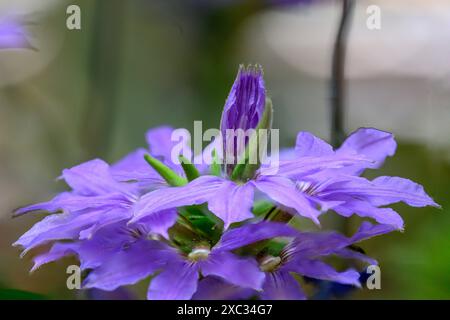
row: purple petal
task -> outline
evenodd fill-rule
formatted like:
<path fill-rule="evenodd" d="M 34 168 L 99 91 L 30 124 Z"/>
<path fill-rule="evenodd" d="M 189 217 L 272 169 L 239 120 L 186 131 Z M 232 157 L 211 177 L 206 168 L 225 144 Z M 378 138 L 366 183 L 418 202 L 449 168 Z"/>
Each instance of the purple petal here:
<path fill-rule="evenodd" d="M 427 195 L 422 186 L 408 179 L 397 177 L 381 176 L 371 181 L 375 188 L 370 188 L 370 195 L 372 200 L 375 205 L 385 205 L 397 202 L 402 201 L 411 206 L 420 207 L 431 205 L 432 206 L 439 207 L 439 205 L 433 201 L 433 199 Z"/>
<path fill-rule="evenodd" d="M 221 120 L 221 130 L 224 138 L 225 136 L 225 130 L 230 129 L 238 129 L 238 128 L 246 130 L 250 128 L 255 129 L 263 113 L 265 104 L 265 89 L 262 71 L 260 67 L 253 68 L 251 67 L 247 68 L 247 69 L 241 66 L 238 73 L 225 104 Z"/>
<path fill-rule="evenodd" d="M 386 132 L 372 128 L 360 128 L 351 134 L 337 151 L 338 154 L 358 154 L 366 156 L 367 158 L 375 161 L 373 167 L 377 168 L 380 167 L 388 156 L 393 156 L 395 153 L 397 145 L 395 141 L 392 133 Z"/>
<path fill-rule="evenodd" d="M 138 300 L 136 296 L 129 290 L 125 289 L 127 288 L 120 287 L 113 291 L 106 291 L 94 288 L 86 290 L 86 295 L 88 300 Z"/>
<path fill-rule="evenodd" d="M 350 240 L 352 244 L 355 243 L 372 238 L 372 237 L 384 234 L 394 231 L 393 227 L 389 225 L 385 225 L 377 224 L 374 225 L 369 222 L 365 221 L 361 225 L 357 232 L 352 236 Z"/>
<path fill-rule="evenodd" d="M 31 271 L 31 273 L 43 265 L 60 259 L 66 256 L 72 255 L 76 255 L 80 262 L 80 267 L 82 270 L 90 268 L 94 268 L 100 266 L 108 256 L 116 252 L 122 248 L 122 241 L 126 240 L 119 231 L 119 230 L 115 225 L 104 228 L 94 235 L 92 239 L 85 241 L 68 242 L 64 243 L 56 242 L 48 252 L 38 255 L 33 259 L 34 265 Z"/>
<path fill-rule="evenodd" d="M 353 244 L 370 238 L 379 235 L 391 232 L 395 230 L 395 228 L 389 225 L 384 225 L 378 224 L 374 225 L 368 222 L 363 222 L 361 225 L 359 230 L 349 239 L 341 234 L 334 232 L 301 232 L 284 250 L 297 259 L 302 260 L 306 260 L 319 257 L 336 254 L 341 250 Z"/>
<path fill-rule="evenodd" d="M 161 187 L 167 185 L 160 175 L 154 171 L 152 167 L 144 160 L 144 155 L 148 153 L 148 151 L 142 148 L 134 151 L 123 158 L 111 166 L 111 171 L 114 178 L 115 179 L 122 182 L 135 181 L 143 188 Z"/>
<path fill-rule="evenodd" d="M 70 243 L 57 243 L 47 252 L 39 255 L 33 258 L 34 265 L 30 271 L 30 273 L 35 271 L 45 264 L 56 261 L 64 257 L 75 254 L 73 248 L 74 244 Z M 78 243 L 74 245 L 78 247 Z"/>
<path fill-rule="evenodd" d="M 70 169 L 63 170 L 62 177 L 71 188 L 77 193 L 84 196 L 93 196 L 107 194 L 114 192 L 126 194 L 130 194 L 131 186 L 129 185 L 120 183 L 115 180 L 112 175 L 108 164 L 102 160 L 98 159 L 95 159 L 76 166 Z"/>
<path fill-rule="evenodd" d="M 107 225 L 121 220 L 125 220 L 129 218 L 131 213 L 127 210 L 119 209 L 114 209 L 112 210 L 103 210 L 91 211 L 84 213 L 70 213 L 54 214 L 46 217 L 35 225 L 18 239 L 13 245 L 16 246 L 21 246 L 25 248 L 23 255 L 30 250 L 35 247 L 53 240 L 76 239 L 80 237 L 80 232 L 91 227 L 96 224 Z"/>
<path fill-rule="evenodd" d="M 230 283 L 238 286 L 260 290 L 262 287 L 265 275 L 259 268 L 257 262 L 252 258 L 241 258 L 229 252 L 223 251 L 213 251 L 206 260 L 198 262 L 203 276 L 213 275 L 221 277 Z"/>
<path fill-rule="evenodd" d="M 58 242 L 53 245 L 49 251 L 34 258 L 35 265 L 32 270 L 33 271 L 42 265 L 59 259 L 69 255 L 76 255 L 80 263 L 80 267 L 82 270 L 95 268 L 100 266 L 105 263 L 109 263 L 114 256 L 124 249 L 136 244 L 141 245 L 139 241 L 143 241 L 147 234 L 141 233 L 140 238 L 136 238 L 136 234 L 137 229 L 131 229 L 126 226 L 126 220 L 118 223 L 112 224 L 101 228 L 90 237 L 82 241 L 60 243 Z M 161 247 L 163 250 L 168 248 Z"/>
<path fill-rule="evenodd" d="M 342 205 L 332 208 L 338 213 L 346 217 L 356 214 L 361 217 L 367 217 L 375 219 L 378 223 L 382 224 L 391 225 L 397 229 L 402 230 L 404 225 L 403 220 L 399 214 L 390 208 L 379 208 L 375 207 L 369 203 L 364 201 L 355 200 L 351 200 Z"/>
<path fill-rule="evenodd" d="M 138 222 L 139 226 L 141 223 L 144 227 L 150 233 L 158 234 L 162 236 L 167 239 L 169 238 L 168 229 L 172 227 L 175 223 L 178 217 L 178 212 L 174 209 L 169 209 L 160 211 L 146 217 Z"/>
<path fill-rule="evenodd" d="M 285 148 L 280 150 L 279 155 L 278 157 L 280 161 L 294 160 L 298 158 L 298 156 L 296 150 L 293 148 Z M 268 163 L 272 163 L 270 156 L 269 157 L 269 161 L 266 162 Z M 261 165 L 264 166 L 264 164 Z M 268 167 L 267 164 L 266 167 Z"/>
<path fill-rule="evenodd" d="M 283 267 L 291 272 L 295 272 L 301 275 L 316 279 L 325 280 L 351 285 L 360 286 L 359 279 L 360 275 L 356 270 L 350 269 L 343 272 L 339 272 L 327 264 L 321 261 L 317 260 L 300 259 L 296 259 L 289 262 L 289 263 Z"/>
<path fill-rule="evenodd" d="M 69 243 L 62 243 L 58 242 L 54 244 L 48 252 L 39 255 L 33 258 L 34 264 L 30 272 L 33 272 L 43 265 L 60 259 L 67 256 L 76 256 L 80 262 L 80 269 L 83 270 L 98 267 L 111 255 L 116 253 L 122 246 L 114 247 L 107 246 L 96 240 L 90 240 L 88 241 L 80 241 Z"/>
<path fill-rule="evenodd" d="M 338 176 L 335 183 L 326 188 L 320 192 L 320 196 L 329 199 L 342 199 L 346 200 L 350 197 L 365 200 L 376 206 L 380 206 L 402 201 L 411 206 L 420 207 L 429 205 L 434 206 L 438 206 L 425 192 L 422 186 L 410 180 L 402 178 L 382 176 L 370 181 L 364 178 L 352 176 Z"/>
<path fill-rule="evenodd" d="M 269 273 L 266 273 L 266 279 L 264 283 L 263 290 L 261 298 L 265 300 L 302 300 L 307 299 L 297 280 L 292 277 L 288 272 L 281 270 L 278 271 Z"/>
<path fill-rule="evenodd" d="M 209 210 L 213 212 L 217 216 L 224 221 L 224 229 L 227 229 L 231 223 L 242 221 L 253 217 L 251 210 L 253 204 L 254 186 L 249 183 L 242 185 L 238 185 L 230 181 L 225 181 L 219 189 L 217 190 L 216 195 L 209 200 L 208 205 Z"/>
<path fill-rule="evenodd" d="M 334 254 L 340 257 L 348 259 L 352 259 L 361 261 L 370 265 L 377 265 L 378 263 L 376 260 L 364 254 L 348 248 L 344 248 L 335 251 Z"/>
<path fill-rule="evenodd" d="M 211 276 L 206 277 L 198 283 L 198 288 L 192 298 L 194 300 L 244 300 L 248 299 L 256 293 L 253 289 L 248 288 L 244 288 L 234 285 L 233 285 L 219 277 Z"/>
<path fill-rule="evenodd" d="M 327 143 L 308 132 L 299 132 L 297 136 L 295 151 L 297 157 L 305 157 L 309 156 L 312 157 L 316 157 L 329 156 L 334 154 L 333 148 Z"/>
<path fill-rule="evenodd" d="M 213 251 L 230 251 L 250 244 L 256 242 L 277 237 L 294 237 L 298 235 L 298 231 L 283 223 L 269 222 L 265 221 L 253 224 L 246 224 L 238 228 L 236 228 L 226 231 L 219 242 L 213 249 Z"/>
<path fill-rule="evenodd" d="M 160 242 L 148 240 L 142 240 L 134 243 L 129 246 L 124 248 L 113 255 L 99 266 L 90 272 L 84 283 L 84 288 L 96 288 L 110 291 L 124 285 L 134 284 L 152 274 L 163 267 L 174 253 Z"/>
<path fill-rule="evenodd" d="M 341 234 L 334 232 L 301 232 L 285 249 L 285 251 L 298 258 L 305 259 L 333 254 L 337 250 L 345 247 L 351 244 L 351 240 Z"/>
<path fill-rule="evenodd" d="M 172 161 L 172 152 L 174 148 L 179 142 L 172 140 L 172 135 L 176 129 L 168 126 L 161 126 L 156 128 L 148 130 L 146 134 L 146 139 L 150 149 L 150 154 L 155 157 L 160 158 L 166 163 L 173 167 L 174 165 L 174 161 Z M 185 153 L 181 152 L 179 153 L 182 154 L 187 158 L 191 160 L 192 154 L 188 144 L 186 144 L 184 149 Z M 189 142 L 190 138 L 187 130 L 179 131 L 179 133 L 184 133 L 181 137 L 182 141 Z M 181 168 L 177 164 L 176 167 Z"/>
<path fill-rule="evenodd" d="M 374 162 L 360 155 L 330 155 L 332 156 L 312 157 L 304 157 L 292 160 L 279 161 L 278 166 L 264 167 L 258 170 L 259 175 L 264 175 L 268 176 L 275 175 L 281 175 L 289 177 L 294 177 L 307 175 L 327 169 L 339 169 L 356 165 L 363 167 L 371 166 Z"/>
<path fill-rule="evenodd" d="M 212 176 L 203 176 L 196 179 L 184 186 L 178 187 L 170 187 L 154 191 L 144 195 L 136 205 L 134 209 L 134 216 L 129 223 L 132 223 L 144 218 L 157 212 L 177 207 L 205 203 L 212 197 L 223 184 L 224 180 L 220 178 Z"/>
<path fill-rule="evenodd" d="M 73 193 L 71 192 L 63 192 L 54 197 L 52 200 L 45 202 L 34 204 L 16 209 L 13 216 L 17 216 L 34 211 L 41 211 L 54 212 L 60 210 L 58 209 L 63 209 L 58 204 L 68 199 L 69 200 L 73 197 Z"/>
<path fill-rule="evenodd" d="M 312 206 L 312 205 L 302 192 L 297 189 L 295 184 L 288 178 L 272 176 L 263 176 L 253 182 L 257 188 L 268 196 L 273 200 L 287 207 L 295 209 L 299 215 L 309 218 L 316 224 L 320 225 L 318 218 L 321 212 Z"/>
<path fill-rule="evenodd" d="M 154 170 L 153 170 L 144 159 L 144 155 L 149 153 L 148 151 L 142 148 L 139 148 L 125 156 L 110 167 L 114 176 L 121 173 L 125 174 L 127 172 L 137 171 L 143 174 L 145 170 L 147 175 Z M 131 179 L 126 178 L 130 181 Z"/>
<path fill-rule="evenodd" d="M 186 300 L 190 299 L 197 289 L 198 275 L 198 265 L 184 262 L 180 262 L 178 263 L 173 263 L 169 264 L 165 267 L 164 271 L 151 280 L 147 295 L 147 299 L 152 300 Z"/>
<path fill-rule="evenodd" d="M 104 210 L 121 207 L 125 209 L 130 206 L 129 199 L 122 194 L 114 193 L 106 195 L 86 197 L 87 196 L 80 196 L 70 192 L 66 192 L 60 194 L 50 201 L 36 204 L 21 208 L 15 211 L 15 216 L 21 215 L 33 211 L 40 211 L 55 212 L 59 211 L 70 212 L 80 211 L 90 209 L 104 209 Z"/>

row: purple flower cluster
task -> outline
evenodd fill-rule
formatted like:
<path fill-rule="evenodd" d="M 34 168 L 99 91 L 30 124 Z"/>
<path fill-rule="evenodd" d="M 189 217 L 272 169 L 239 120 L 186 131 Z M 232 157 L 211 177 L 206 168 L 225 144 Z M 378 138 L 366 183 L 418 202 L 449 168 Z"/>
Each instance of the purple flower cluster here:
<path fill-rule="evenodd" d="M 230 170 L 216 161 L 223 150 L 216 150 L 217 140 L 205 148 L 205 153 L 213 154 L 210 166 L 194 165 L 192 159 L 183 158 L 180 164 L 171 159 L 174 143 L 171 139 L 173 128 L 161 127 L 147 132 L 148 149 L 140 148 L 113 165 L 96 159 L 63 171 L 61 177 L 70 188 L 49 201 L 18 209 L 16 215 L 39 211 L 51 213 L 18 239 L 14 245 L 24 248 L 23 254 L 35 248 L 41 247 L 40 253 L 34 257 L 33 271 L 45 264 L 73 254 L 80 260 L 80 268 L 86 271 L 83 287 L 110 291 L 125 285 L 129 285 L 150 277 L 147 299 L 304 299 L 306 295 L 294 275 L 359 286 L 359 271 L 352 269 L 338 271 L 323 260 L 331 256 L 359 260 L 370 265 L 377 262 L 352 248 L 353 244 L 377 235 L 403 229 L 403 220 L 394 210 L 386 206 L 400 201 L 415 207 L 438 206 L 425 192 L 422 186 L 404 178 L 382 176 L 371 181 L 361 176 L 365 169 L 376 169 L 395 152 L 396 144 L 392 134 L 370 128 L 362 128 L 351 134 L 339 149 L 334 150 L 329 144 L 307 132 L 299 132 L 294 149 L 282 153 L 277 167 L 262 165 L 247 171 L 249 164 L 237 165 Z M 256 129 L 264 119 L 268 106 L 262 72 L 259 67 L 240 69 L 225 105 L 220 129 Z M 297 216 L 305 217 L 320 225 L 320 216 L 329 210 L 345 217 L 353 215 L 373 219 L 376 223 L 365 221 L 353 236 L 347 237 L 337 232 L 305 232 L 292 227 L 289 222 Z M 263 211 L 261 203 L 269 204 Z"/>

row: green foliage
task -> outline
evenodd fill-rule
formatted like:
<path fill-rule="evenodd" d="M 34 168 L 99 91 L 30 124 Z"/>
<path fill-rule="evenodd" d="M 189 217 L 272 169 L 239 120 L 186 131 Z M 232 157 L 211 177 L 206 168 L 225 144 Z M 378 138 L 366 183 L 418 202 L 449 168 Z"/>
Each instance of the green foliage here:
<path fill-rule="evenodd" d="M 0 300 L 44 300 L 49 299 L 43 295 L 36 293 L 14 289 L 8 289 L 4 288 L 6 289 L 0 289 Z"/>

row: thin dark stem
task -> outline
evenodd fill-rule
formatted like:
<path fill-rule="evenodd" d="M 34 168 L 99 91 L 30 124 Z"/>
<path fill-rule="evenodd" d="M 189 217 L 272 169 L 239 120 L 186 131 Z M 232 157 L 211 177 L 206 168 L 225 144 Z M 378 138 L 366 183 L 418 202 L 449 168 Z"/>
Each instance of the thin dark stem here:
<path fill-rule="evenodd" d="M 337 147 L 341 144 L 345 136 L 344 125 L 345 99 L 345 60 L 347 39 L 350 21 L 354 6 L 354 0 L 342 0 L 342 11 L 338 29 L 334 45 L 332 61 L 331 94 L 331 139 L 333 146 Z"/>

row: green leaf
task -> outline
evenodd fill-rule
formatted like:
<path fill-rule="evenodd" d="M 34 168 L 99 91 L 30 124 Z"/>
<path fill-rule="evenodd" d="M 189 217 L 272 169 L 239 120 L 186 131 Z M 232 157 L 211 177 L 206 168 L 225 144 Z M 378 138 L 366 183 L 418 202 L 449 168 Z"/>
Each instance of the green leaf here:
<path fill-rule="evenodd" d="M 14 289 L 0 289 L 0 300 L 47 300 L 48 298 L 43 295 L 36 293 L 25 291 Z"/>

